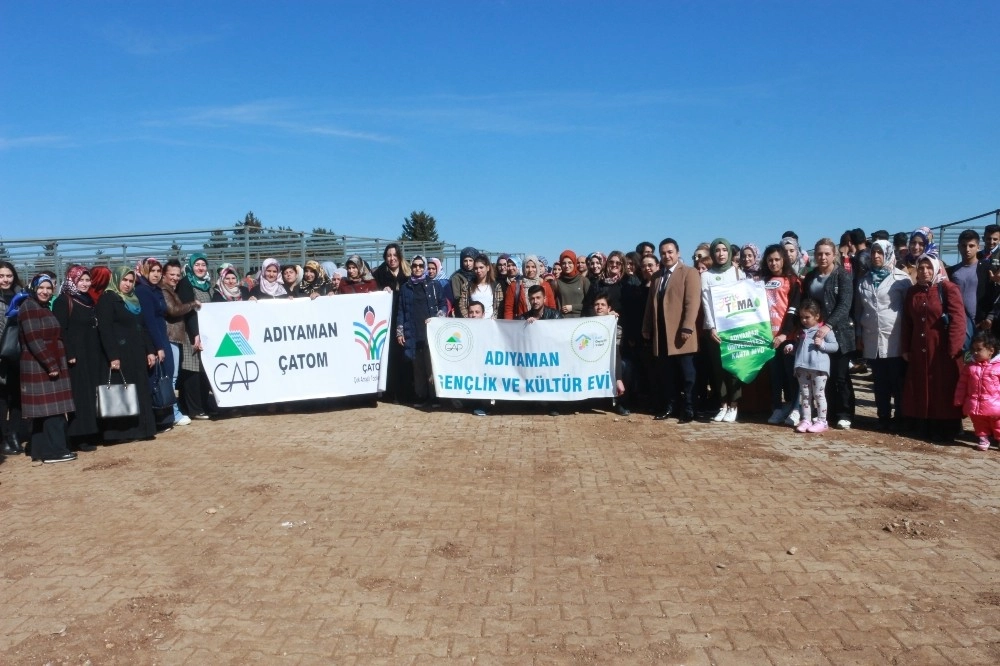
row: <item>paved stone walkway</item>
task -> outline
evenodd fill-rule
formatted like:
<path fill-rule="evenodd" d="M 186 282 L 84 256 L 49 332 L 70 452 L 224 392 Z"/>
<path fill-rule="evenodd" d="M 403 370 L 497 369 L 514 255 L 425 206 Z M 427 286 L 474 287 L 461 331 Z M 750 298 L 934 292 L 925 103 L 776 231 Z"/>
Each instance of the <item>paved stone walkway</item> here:
<path fill-rule="evenodd" d="M 590 411 L 561 417 L 504 414 L 483 418 L 445 411 L 426 414 L 399 405 L 364 409 L 246 417 L 192 424 L 149 442 L 105 447 L 71 464 L 40 466 L 20 457 L 0 465 L 0 661 L 6 664 L 314 664 L 429 663 L 447 659 L 468 663 L 849 664 L 1000 664 L 1000 451 L 977 452 L 968 445 L 942 447 L 857 430 L 806 436 L 763 424 L 678 424 Z"/>

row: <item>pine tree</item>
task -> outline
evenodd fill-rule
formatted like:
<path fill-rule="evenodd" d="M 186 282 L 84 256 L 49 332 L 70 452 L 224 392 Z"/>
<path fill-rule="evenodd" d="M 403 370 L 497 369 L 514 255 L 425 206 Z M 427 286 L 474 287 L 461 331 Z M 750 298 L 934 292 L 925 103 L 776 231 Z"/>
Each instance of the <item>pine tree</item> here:
<path fill-rule="evenodd" d="M 436 227 L 436 221 L 434 217 L 427 214 L 423 211 L 418 212 L 413 211 L 408 218 L 405 218 L 402 227 L 402 233 L 398 239 L 402 241 L 413 241 L 431 243 L 439 243 L 439 239 Z"/>

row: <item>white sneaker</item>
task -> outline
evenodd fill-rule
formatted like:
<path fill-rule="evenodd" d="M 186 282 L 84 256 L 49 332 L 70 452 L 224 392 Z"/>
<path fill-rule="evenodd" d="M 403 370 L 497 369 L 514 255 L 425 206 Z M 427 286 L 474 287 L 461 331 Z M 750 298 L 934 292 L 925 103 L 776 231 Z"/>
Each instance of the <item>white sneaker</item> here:
<path fill-rule="evenodd" d="M 737 415 L 737 407 L 731 407 L 727 409 L 725 414 L 722 420 L 723 422 L 732 423 L 736 421 Z"/>
<path fill-rule="evenodd" d="M 778 408 L 773 411 L 772 415 L 768 418 L 767 423 L 773 425 L 779 424 L 783 421 L 784 417 L 784 408 Z"/>
<path fill-rule="evenodd" d="M 851 430 L 851 421 L 846 419 L 842 419 L 837 421 L 836 426 L 838 429 L 845 430 Z"/>
<path fill-rule="evenodd" d="M 718 413 L 711 419 L 715 422 L 722 422 L 726 415 L 728 411 L 728 407 L 723 406 Z"/>
<path fill-rule="evenodd" d="M 176 426 L 183 426 L 190 425 L 192 421 L 191 421 L 190 417 L 186 415 L 182 415 L 180 419 L 177 420 L 171 425 Z"/>
<path fill-rule="evenodd" d="M 784 423 L 789 426 L 794 427 L 798 426 L 800 419 L 800 415 L 798 410 L 792 410 L 784 420 Z"/>

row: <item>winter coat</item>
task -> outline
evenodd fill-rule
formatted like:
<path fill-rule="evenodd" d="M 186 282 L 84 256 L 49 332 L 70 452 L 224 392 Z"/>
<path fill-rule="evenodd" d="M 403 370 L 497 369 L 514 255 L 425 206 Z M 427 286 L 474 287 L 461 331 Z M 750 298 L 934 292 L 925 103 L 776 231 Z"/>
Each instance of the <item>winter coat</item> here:
<path fill-rule="evenodd" d="M 854 351 L 856 347 L 854 325 L 851 318 L 853 301 L 853 283 L 851 275 L 841 266 L 836 266 L 824 283 L 823 297 L 820 303 L 822 319 L 827 327 L 834 332 L 841 353 L 846 353 Z M 805 277 L 802 292 L 803 298 L 810 298 L 810 287 L 818 276 L 816 268 Z"/>
<path fill-rule="evenodd" d="M 544 306 L 540 315 L 541 316 L 535 316 L 532 311 L 528 311 L 522 314 L 518 317 L 518 320 L 526 320 L 533 317 L 538 320 L 555 320 L 564 318 L 558 310 Z"/>
<path fill-rule="evenodd" d="M 400 288 L 399 305 L 396 315 L 396 334 L 404 337 L 404 353 L 411 361 L 415 356 L 417 348 L 427 344 L 427 330 L 426 317 L 445 316 L 447 312 L 447 306 L 442 285 L 435 280 L 424 280 L 415 284 L 409 280 Z M 417 297 L 418 290 L 424 295 L 426 312 L 419 312 Z"/>
<path fill-rule="evenodd" d="M 140 278 L 135 287 L 135 292 L 140 302 L 144 324 L 155 348 L 159 351 L 169 352 L 169 342 L 165 318 L 167 309 L 165 299 L 160 286 L 151 284 L 144 278 Z"/>
<path fill-rule="evenodd" d="M 491 319 L 503 319 L 503 287 L 501 283 L 496 282 L 491 284 L 492 301 L 493 313 Z M 468 318 L 468 306 L 472 296 L 472 292 L 476 287 L 470 282 L 465 282 L 462 286 L 462 290 L 459 299 L 457 309 L 463 318 Z"/>
<path fill-rule="evenodd" d="M 902 330 L 902 319 L 901 314 L 907 291 L 912 284 L 904 271 L 894 268 L 875 289 L 872 273 L 867 274 L 858 285 L 857 301 L 854 305 L 856 322 L 860 330 L 864 359 L 884 358 L 895 358 L 901 356 L 900 345 Z"/>
<path fill-rule="evenodd" d="M 904 302 L 901 345 L 901 354 L 909 355 L 902 402 L 904 415 L 922 419 L 956 419 L 961 417 L 961 409 L 954 407 L 954 393 L 959 377 L 958 358 L 962 351 L 965 339 L 965 310 L 959 289 L 952 282 L 938 282 L 947 302 L 947 309 L 942 302 L 937 285 L 914 285 L 909 288 Z M 946 327 L 944 313 L 949 314 L 950 322 Z"/>
<path fill-rule="evenodd" d="M 587 277 L 577 274 L 571 277 L 562 275 L 556 283 L 555 293 L 559 310 L 568 305 L 572 306 L 571 312 L 562 314 L 566 317 L 575 318 L 581 316 L 583 309 L 583 301 L 590 288 L 590 283 Z"/>
<path fill-rule="evenodd" d="M 525 285 L 522 278 L 518 277 L 508 285 L 503 304 L 503 318 L 509 320 L 517 319 L 522 314 L 530 309 L 530 305 L 528 301 L 528 291 L 530 287 Z M 537 283 L 542 286 L 545 296 L 545 307 L 556 308 L 555 294 L 546 280 L 541 280 Z"/>
<path fill-rule="evenodd" d="M 41 305 L 33 298 L 28 298 L 21 304 L 18 316 L 19 336 L 22 348 L 20 360 L 21 400 L 23 418 L 41 418 L 69 413 L 75 410 L 71 383 L 64 346 L 61 337 L 61 325 L 46 305 Z M 58 377 L 51 377 L 48 373 L 58 371 Z"/>
<path fill-rule="evenodd" d="M 954 404 L 962 407 L 964 414 L 972 416 L 1000 417 L 1000 354 L 983 363 L 975 362 L 969 362 L 963 367 L 959 381 L 955 391 Z"/>
<path fill-rule="evenodd" d="M 345 278 L 341 281 L 339 294 L 357 294 L 374 292 L 380 290 L 374 279 L 368 280 L 360 280 L 352 282 Z"/>
<path fill-rule="evenodd" d="M 829 376 L 830 370 L 830 354 L 838 351 L 838 343 L 828 335 L 817 346 L 815 337 L 822 324 L 801 331 L 795 346 L 794 368 L 821 372 Z"/>
<path fill-rule="evenodd" d="M 654 278 L 648 293 L 642 330 L 643 336 L 651 341 L 654 356 L 660 357 L 698 352 L 697 319 L 702 306 L 701 295 L 702 278 L 696 269 L 680 264 L 676 264 L 661 295 L 659 289 L 665 276 L 661 274 Z M 666 349 L 660 349 L 661 338 L 666 341 Z M 688 333 L 689 337 L 684 342 L 681 338 L 681 333 Z"/>
<path fill-rule="evenodd" d="M 186 339 L 185 319 L 187 315 L 195 309 L 195 301 L 184 303 L 173 288 L 165 286 L 162 290 L 166 305 L 166 312 L 167 334 L 170 342 L 183 345 Z"/>

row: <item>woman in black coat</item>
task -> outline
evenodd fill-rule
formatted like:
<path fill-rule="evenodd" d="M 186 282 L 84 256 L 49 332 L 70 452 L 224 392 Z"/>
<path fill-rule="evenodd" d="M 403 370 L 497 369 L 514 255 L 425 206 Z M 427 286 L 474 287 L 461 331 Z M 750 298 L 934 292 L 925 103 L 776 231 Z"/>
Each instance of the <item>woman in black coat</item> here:
<path fill-rule="evenodd" d="M 93 451 L 100 432 L 97 416 L 95 397 L 96 387 L 107 379 L 102 373 L 106 367 L 101 351 L 96 315 L 96 305 L 88 292 L 91 285 L 91 275 L 86 267 L 77 265 L 69 269 L 59 295 L 54 302 L 52 310 L 61 327 L 76 410 L 70 418 L 67 433 L 70 444 L 82 451 Z"/>
<path fill-rule="evenodd" d="M 16 455 L 24 452 L 21 442 L 27 441 L 27 433 L 23 432 L 21 417 L 19 363 L 16 358 L 9 362 L 0 359 L 0 431 L 2 431 L 2 441 L 3 453 L 7 455 Z M 7 321 L 5 313 L 15 297 L 23 290 L 15 267 L 9 261 L 0 261 L 0 336 L 6 327 Z"/>
<path fill-rule="evenodd" d="M 132 268 L 120 267 L 114 271 L 111 281 L 97 304 L 98 329 L 104 358 L 104 368 L 111 370 L 111 382 L 120 384 L 124 381 L 137 387 L 139 407 L 139 416 L 102 420 L 104 441 L 123 441 L 155 438 L 156 427 L 147 372 L 154 364 L 156 357 L 154 346 L 145 326 L 141 313 L 141 306 L 135 292 L 136 274 Z M 107 382 L 107 374 L 101 380 Z"/>

